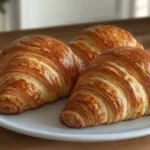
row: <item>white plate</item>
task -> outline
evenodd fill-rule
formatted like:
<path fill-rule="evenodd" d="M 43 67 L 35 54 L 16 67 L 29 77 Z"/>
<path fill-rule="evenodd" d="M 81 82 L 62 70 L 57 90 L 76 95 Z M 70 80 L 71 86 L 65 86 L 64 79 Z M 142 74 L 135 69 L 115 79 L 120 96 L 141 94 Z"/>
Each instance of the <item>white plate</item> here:
<path fill-rule="evenodd" d="M 147 135 L 150 134 L 150 116 L 145 117 L 138 119 L 135 120 L 122 122 L 110 125 L 103 125 L 96 127 L 92 127 L 81 129 L 71 129 L 60 123 L 59 119 L 59 115 L 61 111 L 65 104 L 65 99 L 52 104 L 45 105 L 37 109 L 33 110 L 27 111 L 18 115 L 8 116 L 4 115 L 0 115 L 0 126 L 19 133 L 36 137 L 47 139 L 59 140 L 68 141 L 91 141 L 89 142 L 96 141 L 106 141 L 117 140 L 134 138 Z"/>

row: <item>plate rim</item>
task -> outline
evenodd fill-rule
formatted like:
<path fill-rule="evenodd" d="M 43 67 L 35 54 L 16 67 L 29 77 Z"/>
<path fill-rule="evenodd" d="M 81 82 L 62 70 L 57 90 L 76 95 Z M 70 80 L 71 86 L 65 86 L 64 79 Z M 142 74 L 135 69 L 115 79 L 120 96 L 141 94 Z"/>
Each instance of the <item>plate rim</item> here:
<path fill-rule="evenodd" d="M 124 132 L 113 133 L 99 134 L 90 134 L 90 136 L 85 136 L 85 134 L 69 134 L 53 132 L 39 131 L 33 129 L 21 127 L 22 126 L 17 125 L 14 123 L 8 123 L 10 122 L 1 118 L 0 119 L 0 127 L 13 131 L 17 133 L 18 133 L 29 136 L 34 137 L 51 140 L 63 141 L 78 142 L 96 142 L 113 141 L 124 140 L 136 138 L 145 136 L 150 135 L 150 127 L 140 129 Z M 88 135 L 87 133 L 86 135 Z"/>

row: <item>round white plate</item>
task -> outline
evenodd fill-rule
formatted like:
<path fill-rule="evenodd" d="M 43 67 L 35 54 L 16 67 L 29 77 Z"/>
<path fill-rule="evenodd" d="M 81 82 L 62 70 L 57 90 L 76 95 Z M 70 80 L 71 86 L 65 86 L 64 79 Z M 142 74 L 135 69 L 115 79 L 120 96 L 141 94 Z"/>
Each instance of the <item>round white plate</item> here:
<path fill-rule="evenodd" d="M 66 99 L 64 99 L 52 104 L 48 104 L 34 110 L 27 111 L 18 115 L 10 115 L 12 116 L 4 115 L 0 115 L 0 126 L 16 132 L 31 136 L 36 137 L 47 139 L 57 140 L 70 141 L 78 141 L 82 142 L 89 141 L 87 142 L 98 141 L 106 141 L 117 140 L 134 138 L 147 135 L 150 134 L 150 116 L 143 117 L 135 120 L 122 122 L 110 125 L 103 125 L 96 127 L 92 127 L 80 129 L 74 129 L 67 127 L 60 122 L 59 119 L 59 115 L 61 111 L 65 104 Z"/>

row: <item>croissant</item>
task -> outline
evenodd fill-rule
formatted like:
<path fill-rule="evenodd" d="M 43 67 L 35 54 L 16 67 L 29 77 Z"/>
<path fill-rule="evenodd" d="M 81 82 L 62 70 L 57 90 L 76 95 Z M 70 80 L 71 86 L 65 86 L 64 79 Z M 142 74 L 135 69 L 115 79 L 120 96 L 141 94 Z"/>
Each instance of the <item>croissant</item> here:
<path fill-rule="evenodd" d="M 59 99 L 59 98 L 67 96 L 72 88 L 77 77 L 78 72 L 76 63 L 77 59 L 75 55 L 69 47 L 61 42 L 53 38 L 47 36 L 37 35 L 29 36 L 17 40 L 3 50 L 0 56 L 0 113 L 5 114 L 16 114 L 24 111 L 30 109 L 35 108 L 43 104 L 53 102 Z"/>
<path fill-rule="evenodd" d="M 108 49 L 121 47 L 125 46 L 136 47 L 143 49 L 143 46 L 138 42 L 136 40 L 129 32 L 118 27 L 109 25 L 99 25 L 97 26 L 91 27 L 84 30 L 75 37 L 69 44 L 69 46 L 78 57 L 80 61 L 79 62 L 78 67 L 79 65 L 79 72 L 82 72 L 88 65 L 89 67 L 90 62 L 96 58 L 100 54 Z"/>
<path fill-rule="evenodd" d="M 60 115 L 61 122 L 70 127 L 79 128 L 91 126 L 95 126 L 103 124 L 109 124 L 125 120 L 134 119 L 146 115 L 150 114 L 150 59 L 150 52 L 136 48 L 125 47 L 121 48 L 115 49 L 105 52 L 96 58 L 86 70 L 82 72 L 78 79 L 77 83 L 73 89 L 70 97 L 65 106 L 65 107 Z"/>
<path fill-rule="evenodd" d="M 84 31 L 73 40 L 68 46 L 58 40 L 47 36 L 37 35 L 29 36 L 21 38 L 17 40 L 11 44 L 1 52 L 0 57 L 0 113 L 5 114 L 16 114 L 42 105 L 46 103 L 50 103 L 56 101 L 61 98 L 69 95 L 73 87 L 76 82 L 78 75 L 88 66 L 90 62 L 94 59 L 105 49 L 110 48 L 121 46 L 133 46 L 143 48 L 141 44 L 136 41 L 132 35 L 128 32 L 116 27 L 110 26 L 100 26 L 96 27 L 90 28 Z"/>

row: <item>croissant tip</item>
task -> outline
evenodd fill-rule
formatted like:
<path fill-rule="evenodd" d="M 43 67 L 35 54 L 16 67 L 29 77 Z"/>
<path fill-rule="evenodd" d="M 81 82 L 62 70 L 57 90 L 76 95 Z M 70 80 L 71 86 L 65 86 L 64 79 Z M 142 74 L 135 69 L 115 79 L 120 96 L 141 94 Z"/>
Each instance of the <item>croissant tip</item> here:
<path fill-rule="evenodd" d="M 16 109 L 8 107 L 5 107 L 0 109 L 0 114 L 7 115 L 14 115 L 19 113 L 20 112 L 16 111 Z"/>
<path fill-rule="evenodd" d="M 76 112 L 70 111 L 63 111 L 60 115 L 60 120 L 61 122 L 69 127 L 74 128 L 80 128 L 84 127 L 84 126 L 81 119 Z"/>

